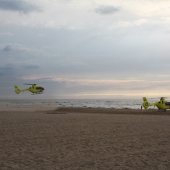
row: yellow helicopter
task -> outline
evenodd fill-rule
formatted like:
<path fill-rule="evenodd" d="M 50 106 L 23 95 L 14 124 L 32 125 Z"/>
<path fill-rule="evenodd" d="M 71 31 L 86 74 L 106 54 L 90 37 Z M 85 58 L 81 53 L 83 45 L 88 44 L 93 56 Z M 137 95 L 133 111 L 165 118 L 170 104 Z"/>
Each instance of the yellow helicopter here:
<path fill-rule="evenodd" d="M 37 84 L 25 84 L 28 85 L 32 85 L 28 88 L 22 89 L 18 86 L 16 85 L 14 86 L 15 92 L 16 94 L 20 94 L 22 92 L 28 91 L 32 93 L 33 95 L 36 94 L 42 94 L 45 89 L 43 88 L 45 87 L 37 86 Z"/>
<path fill-rule="evenodd" d="M 170 102 L 167 102 L 165 99 L 165 97 L 161 97 L 159 101 L 150 103 L 150 101 L 149 103 L 146 97 L 143 97 L 143 103 L 141 107 L 141 109 L 144 108 L 145 110 L 149 108 L 151 106 L 156 106 L 158 109 L 159 110 L 167 111 L 165 110 L 170 109 Z"/>

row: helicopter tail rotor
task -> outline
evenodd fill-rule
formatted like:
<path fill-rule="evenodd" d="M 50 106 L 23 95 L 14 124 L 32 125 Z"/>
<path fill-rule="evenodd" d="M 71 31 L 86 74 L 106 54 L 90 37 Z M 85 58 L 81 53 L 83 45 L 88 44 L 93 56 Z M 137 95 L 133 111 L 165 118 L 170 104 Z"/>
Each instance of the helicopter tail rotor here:
<path fill-rule="evenodd" d="M 13 87 L 15 88 L 15 92 L 16 94 L 20 94 L 21 93 L 21 89 L 16 85 Z"/>
<path fill-rule="evenodd" d="M 143 97 L 143 102 L 142 106 L 143 106 L 145 110 L 148 109 L 149 106 L 152 106 L 152 104 L 148 102 L 147 98 L 145 97 Z"/>

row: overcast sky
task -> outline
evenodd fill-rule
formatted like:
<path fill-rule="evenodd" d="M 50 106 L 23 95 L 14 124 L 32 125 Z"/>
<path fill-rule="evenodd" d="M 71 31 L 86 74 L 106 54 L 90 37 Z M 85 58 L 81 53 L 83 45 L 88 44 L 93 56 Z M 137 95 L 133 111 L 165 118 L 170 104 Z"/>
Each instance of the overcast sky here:
<path fill-rule="evenodd" d="M 151 97 L 160 96 L 170 96 L 170 0 L 141 0 L 139 1 L 133 0 L 37 0 L 0 0 L 0 98 L 15 98 L 19 96 L 21 98 L 34 98 L 28 93 L 17 95 L 14 92 L 13 87 L 16 83 L 25 89 L 24 83 L 37 83 L 45 87 L 45 92 L 41 95 L 36 95 L 40 98 L 95 98 L 100 99 L 104 98 L 131 97 L 136 97 L 147 96 Z"/>

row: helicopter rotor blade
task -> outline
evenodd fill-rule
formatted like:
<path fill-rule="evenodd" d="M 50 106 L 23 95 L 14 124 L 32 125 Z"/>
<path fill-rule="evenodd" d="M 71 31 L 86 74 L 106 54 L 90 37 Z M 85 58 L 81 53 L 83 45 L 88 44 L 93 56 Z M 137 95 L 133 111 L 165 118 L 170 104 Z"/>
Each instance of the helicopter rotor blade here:
<path fill-rule="evenodd" d="M 25 83 L 25 85 L 36 85 L 38 84 L 32 83 Z"/>

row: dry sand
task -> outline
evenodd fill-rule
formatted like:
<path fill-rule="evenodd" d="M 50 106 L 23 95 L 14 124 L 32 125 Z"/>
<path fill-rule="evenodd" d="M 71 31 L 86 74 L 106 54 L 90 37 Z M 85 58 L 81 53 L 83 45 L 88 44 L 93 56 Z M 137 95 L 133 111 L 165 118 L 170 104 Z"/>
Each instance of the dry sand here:
<path fill-rule="evenodd" d="M 61 108 L 53 111 L 39 110 L 21 109 L 11 109 L 3 111 L 0 111 L 0 169 L 3 170 L 85 170 L 170 170 L 170 112 L 158 112 L 155 110 L 144 111 L 138 110 L 122 109 L 124 110 L 97 108 Z"/>

